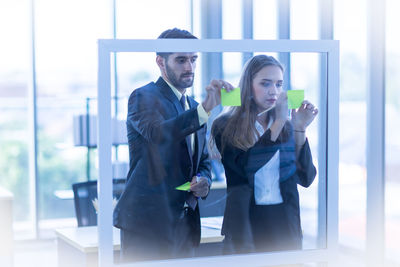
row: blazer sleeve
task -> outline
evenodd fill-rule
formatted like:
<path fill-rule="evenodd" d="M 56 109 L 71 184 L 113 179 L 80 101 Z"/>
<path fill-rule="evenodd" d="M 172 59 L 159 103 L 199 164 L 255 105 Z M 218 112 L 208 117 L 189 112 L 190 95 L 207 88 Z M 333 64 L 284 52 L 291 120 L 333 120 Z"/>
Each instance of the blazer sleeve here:
<path fill-rule="evenodd" d="M 191 109 L 184 112 L 173 118 L 167 119 L 160 113 L 159 107 L 162 103 L 163 100 L 153 93 L 142 90 L 135 90 L 131 95 L 128 102 L 128 110 L 127 123 L 129 124 L 149 142 L 159 144 L 165 142 L 178 142 L 196 131 L 200 128 L 197 109 Z"/>
<path fill-rule="evenodd" d="M 211 186 L 212 182 L 211 173 L 211 163 L 209 158 L 207 142 L 204 142 L 204 143 L 200 157 L 198 169 L 198 173 L 200 173 L 200 175 L 207 178 L 209 186 Z M 204 132 L 206 132 L 206 129 L 204 129 Z M 203 127 L 206 127 L 206 123 L 205 126 Z"/>
<path fill-rule="evenodd" d="M 306 141 L 302 148 L 301 148 L 300 152 L 296 161 L 296 167 L 297 183 L 304 187 L 308 187 L 311 185 L 315 178 L 316 174 L 316 169 L 313 163 L 311 151 L 309 146 L 308 139 L 306 139 Z"/>

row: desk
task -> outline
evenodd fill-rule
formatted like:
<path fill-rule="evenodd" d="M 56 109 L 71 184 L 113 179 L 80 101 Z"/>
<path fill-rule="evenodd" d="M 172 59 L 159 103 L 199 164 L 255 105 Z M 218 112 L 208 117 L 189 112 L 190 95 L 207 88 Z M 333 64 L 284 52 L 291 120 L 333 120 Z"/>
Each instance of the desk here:
<path fill-rule="evenodd" d="M 58 257 L 58 267 L 68 267 L 72 266 L 77 267 L 83 266 L 88 267 L 98 267 L 98 239 L 97 226 L 91 226 L 89 227 L 77 227 L 60 229 L 56 229 Z M 201 222 L 202 226 L 201 231 L 201 243 L 200 247 L 222 242 L 224 237 L 220 235 L 221 230 L 220 230 L 222 223 L 222 216 L 217 217 L 201 218 Z M 120 232 L 118 228 L 113 227 L 113 239 L 114 255 L 115 259 L 119 259 L 120 247 Z"/>

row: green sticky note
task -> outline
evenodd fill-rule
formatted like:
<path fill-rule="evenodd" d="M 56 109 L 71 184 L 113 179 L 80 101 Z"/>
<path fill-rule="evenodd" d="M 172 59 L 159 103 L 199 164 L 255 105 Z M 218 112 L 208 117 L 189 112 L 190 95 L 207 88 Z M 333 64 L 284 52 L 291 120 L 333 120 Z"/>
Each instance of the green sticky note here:
<path fill-rule="evenodd" d="M 228 92 L 224 89 L 221 90 L 221 102 L 222 106 L 241 106 L 240 88 L 238 87 L 239 88 L 234 88 L 232 91 Z"/>
<path fill-rule="evenodd" d="M 190 182 L 187 182 L 183 184 L 175 188 L 177 189 L 175 190 L 188 191 L 190 190 Z"/>
<path fill-rule="evenodd" d="M 304 99 L 304 90 L 289 90 L 287 91 L 288 103 L 288 108 L 291 109 L 296 109 L 300 107 Z"/>

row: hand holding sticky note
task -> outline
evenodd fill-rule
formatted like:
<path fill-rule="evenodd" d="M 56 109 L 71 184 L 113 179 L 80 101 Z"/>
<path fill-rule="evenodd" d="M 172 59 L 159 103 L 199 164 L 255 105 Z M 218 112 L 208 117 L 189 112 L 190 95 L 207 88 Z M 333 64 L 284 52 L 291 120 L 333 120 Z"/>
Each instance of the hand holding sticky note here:
<path fill-rule="evenodd" d="M 228 92 L 224 89 L 221 90 L 221 102 L 222 106 L 241 106 L 240 88 L 238 86 L 236 89 L 235 87 L 232 91 Z"/>
<path fill-rule="evenodd" d="M 189 191 L 190 189 L 190 185 L 191 183 L 189 182 L 187 182 L 175 188 L 177 190 L 185 191 Z"/>
<path fill-rule="evenodd" d="M 289 90 L 287 91 L 288 103 L 288 109 L 296 109 L 300 107 L 304 99 L 304 90 Z"/>

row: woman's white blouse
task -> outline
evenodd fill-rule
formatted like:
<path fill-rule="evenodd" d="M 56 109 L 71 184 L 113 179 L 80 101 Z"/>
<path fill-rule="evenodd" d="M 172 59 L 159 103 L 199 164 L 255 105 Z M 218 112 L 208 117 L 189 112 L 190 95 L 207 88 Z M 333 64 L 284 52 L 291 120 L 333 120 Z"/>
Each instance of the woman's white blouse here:
<path fill-rule="evenodd" d="M 254 189 L 255 203 L 258 205 L 270 205 L 279 204 L 283 202 L 280 190 L 279 180 L 280 176 L 280 161 L 279 148 L 272 158 L 262 167 L 255 173 L 254 180 Z M 260 136 L 264 135 L 264 130 L 261 124 L 256 120 L 255 127 Z M 267 128 L 268 130 L 272 124 L 271 120 Z"/>

